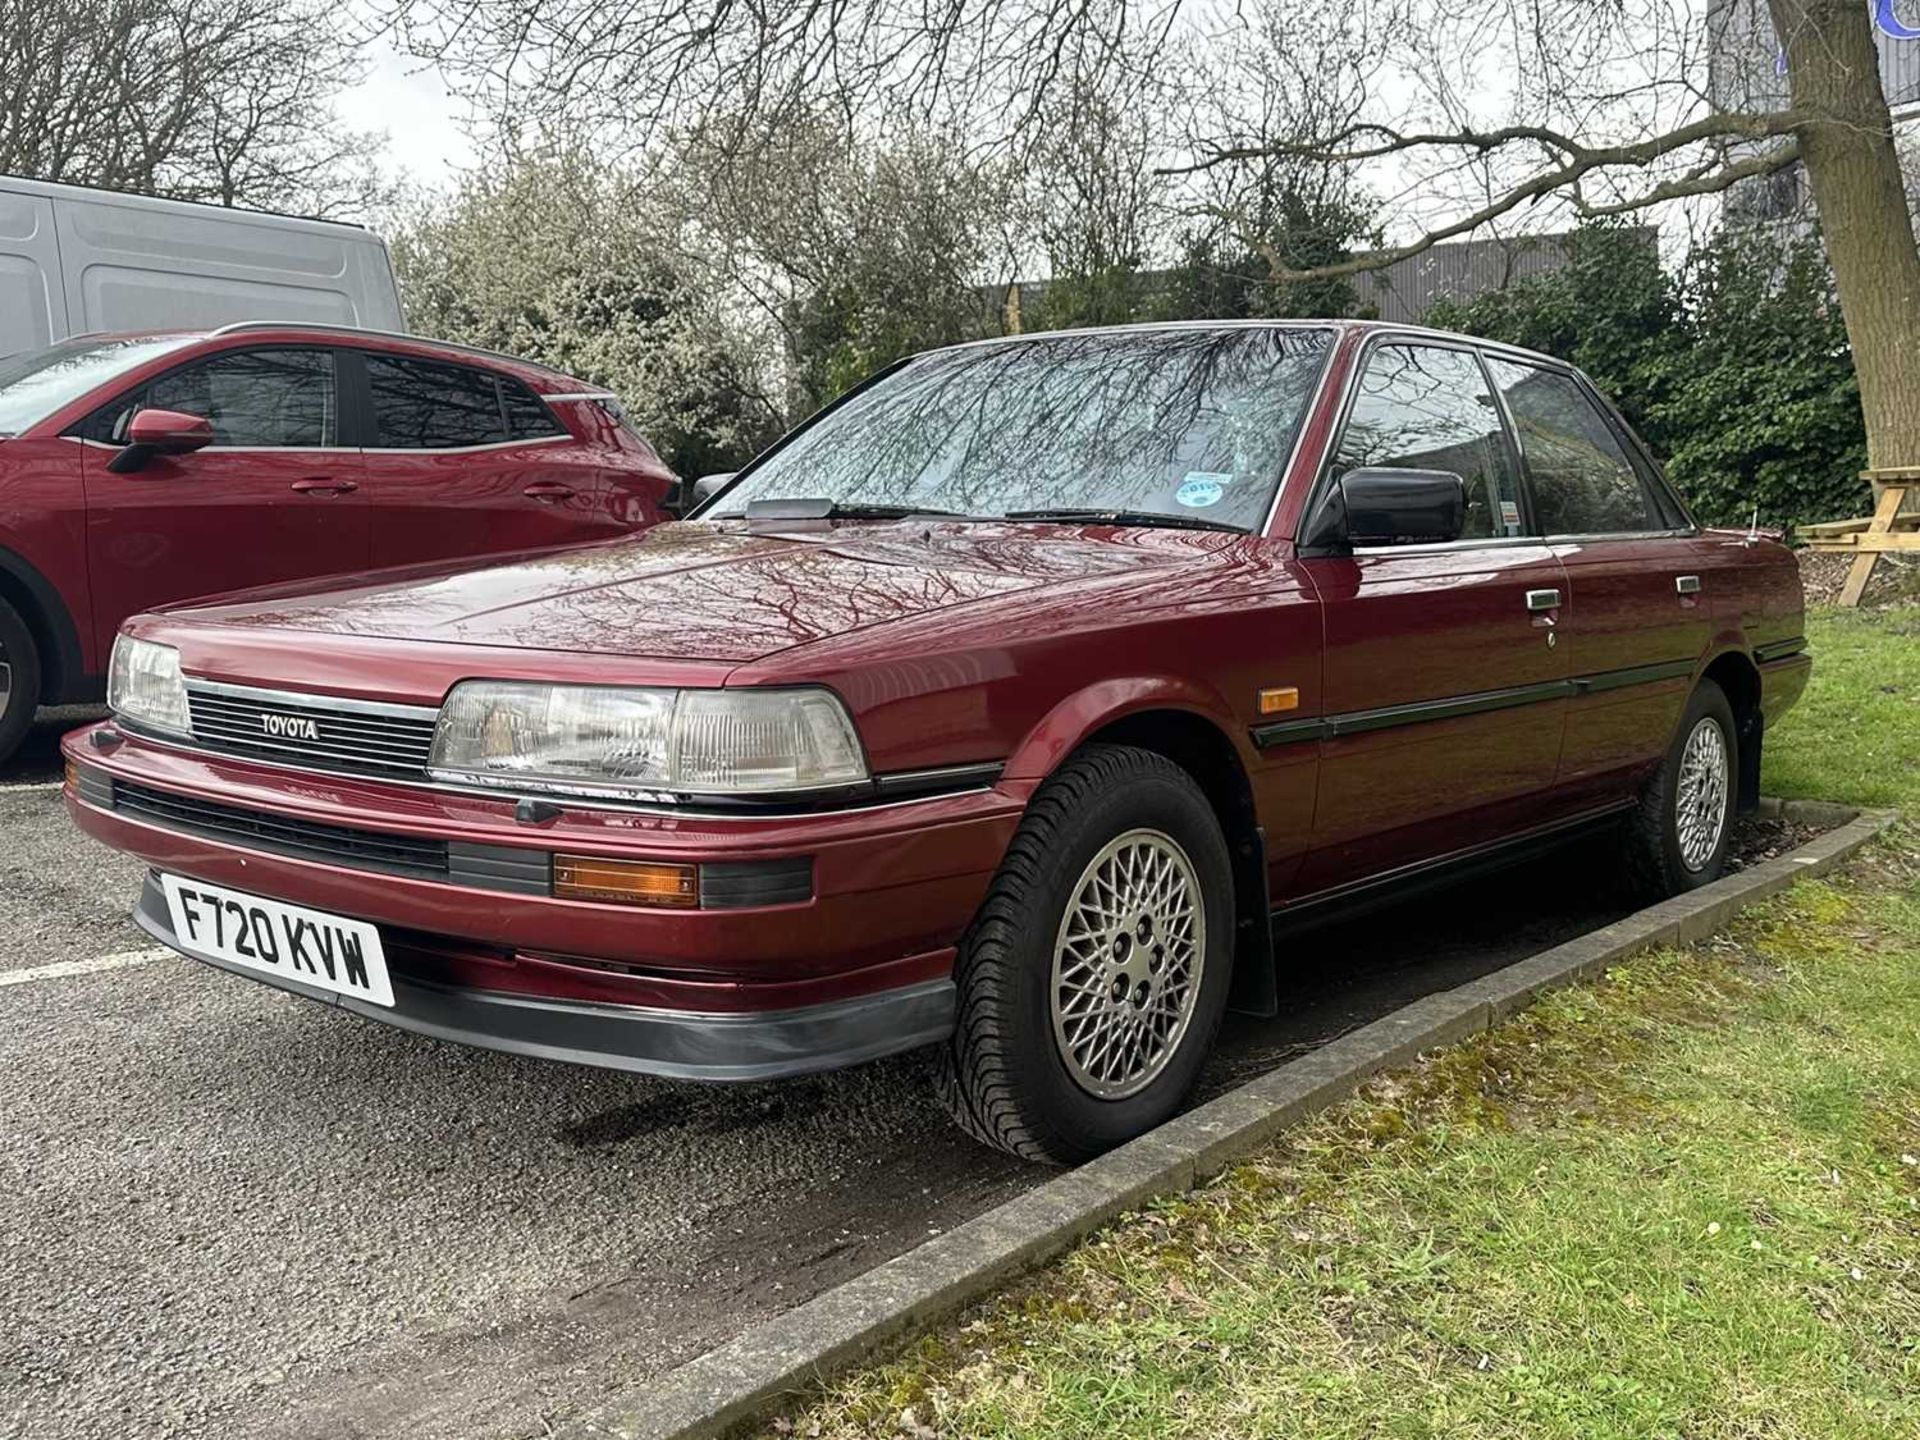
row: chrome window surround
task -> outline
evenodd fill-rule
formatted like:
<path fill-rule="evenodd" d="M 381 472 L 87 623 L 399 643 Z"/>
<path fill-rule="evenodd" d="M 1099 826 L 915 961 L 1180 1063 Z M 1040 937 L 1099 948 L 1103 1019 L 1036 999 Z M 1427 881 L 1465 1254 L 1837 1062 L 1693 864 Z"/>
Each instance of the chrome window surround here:
<path fill-rule="evenodd" d="M 1684 516 L 1691 513 L 1647 455 L 1638 437 L 1619 419 L 1617 410 L 1576 367 L 1548 355 L 1453 333 L 1414 326 L 1385 329 L 1368 334 L 1342 384 L 1338 412 L 1291 538 L 1297 550 L 1318 498 L 1330 476 L 1329 462 L 1347 425 L 1359 377 L 1374 347 L 1391 343 L 1417 343 L 1469 350 L 1481 358 L 1490 355 L 1568 375 L 1597 406 L 1646 483 L 1656 485 Z M 1350 554 L 1369 556 L 1431 553 L 1522 544 L 1547 545 L 1666 538 L 1691 538 L 1702 533 L 1697 523 L 1685 528 L 1600 533 L 1489 537 L 1419 545 L 1355 547 Z M 1492 387 L 1511 451 L 1519 463 L 1522 494 L 1528 518 L 1532 519 L 1532 492 L 1522 449 L 1498 386 Z M 1275 493 L 1266 528 L 1269 532 L 1285 490 L 1284 480 Z"/>

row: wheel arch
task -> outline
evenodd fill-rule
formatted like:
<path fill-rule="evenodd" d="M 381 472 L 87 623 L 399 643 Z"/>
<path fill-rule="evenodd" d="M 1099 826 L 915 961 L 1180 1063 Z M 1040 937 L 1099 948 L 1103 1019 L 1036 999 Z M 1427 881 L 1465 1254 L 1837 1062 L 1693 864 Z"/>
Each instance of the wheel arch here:
<path fill-rule="evenodd" d="M 1185 770 L 1208 798 L 1226 837 L 1233 866 L 1236 919 L 1230 1009 L 1267 1017 L 1277 1012 L 1277 980 L 1272 942 L 1265 838 L 1258 817 L 1243 736 L 1236 742 L 1237 723 L 1218 697 L 1182 679 L 1104 682 L 1061 703 L 1029 735 L 1006 767 L 1009 778 L 1039 780 L 1089 742 L 1128 745 L 1160 754 Z"/>
<path fill-rule="evenodd" d="M 1738 813 L 1751 813 L 1758 805 L 1764 727 L 1761 676 L 1752 658 L 1742 650 L 1729 649 L 1715 656 L 1703 670 L 1700 679 L 1713 681 L 1726 696 L 1734 715 L 1739 766 L 1736 787 L 1736 809 Z"/>
<path fill-rule="evenodd" d="M 90 698 L 82 682 L 85 675 L 83 654 L 76 622 L 58 589 L 29 561 L 11 549 L 0 547 L 0 597 L 14 608 L 30 632 L 37 647 L 41 673 L 40 703 L 53 704 Z"/>

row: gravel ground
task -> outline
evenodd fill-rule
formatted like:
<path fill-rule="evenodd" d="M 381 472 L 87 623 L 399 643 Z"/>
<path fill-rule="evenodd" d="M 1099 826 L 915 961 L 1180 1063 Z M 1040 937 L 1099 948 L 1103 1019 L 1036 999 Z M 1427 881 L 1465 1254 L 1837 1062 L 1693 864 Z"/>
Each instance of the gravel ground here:
<path fill-rule="evenodd" d="M 0 1437 L 313 1436 L 376 1440 L 489 1440 L 542 1435 L 549 1420 L 682 1359 L 1031 1185 L 1045 1174 L 962 1140 L 930 1102 L 927 1057 L 917 1054 L 831 1076 L 767 1086 L 702 1088 L 497 1055 L 419 1039 L 170 957 L 108 971 L 0 985 L 7 1034 L 0 1103 Z M 1280 1022 L 1232 1022 L 1206 1085 L 1215 1091 L 1428 991 L 1453 985 L 1624 913 L 1622 898 L 1591 885 L 1595 859 L 1570 851 L 1533 867 L 1283 942 L 1291 1005 Z M 43 734 L 0 781 L 0 971 L 146 948 L 126 918 L 140 869 L 71 831 L 52 788 L 52 745 Z M 1753 849 L 1793 842 L 1778 827 L 1747 832 Z"/>

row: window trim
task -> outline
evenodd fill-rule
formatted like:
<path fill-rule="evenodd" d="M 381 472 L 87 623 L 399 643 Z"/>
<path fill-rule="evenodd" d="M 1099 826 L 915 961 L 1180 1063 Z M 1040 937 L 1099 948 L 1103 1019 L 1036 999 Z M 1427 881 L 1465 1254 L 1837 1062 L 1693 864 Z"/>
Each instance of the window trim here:
<path fill-rule="evenodd" d="M 364 346 L 343 347 L 352 357 L 349 367 L 354 373 L 357 428 L 363 453 L 378 455 L 431 455 L 458 454 L 577 441 L 577 437 L 542 395 L 517 377 L 479 364 Z M 437 365 L 485 377 L 492 383 L 504 439 L 459 446 L 385 446 L 376 443 L 380 434 L 366 361 L 373 357 Z M 506 404 L 506 386 L 516 385 L 538 405 L 555 429 L 544 435 L 515 437 Z"/>
<path fill-rule="evenodd" d="M 1496 348 L 1483 356 L 1483 360 L 1498 359 L 1507 363 L 1563 376 L 1585 398 L 1617 444 L 1662 524 L 1655 527 L 1626 531 L 1582 531 L 1562 532 L 1543 536 L 1548 543 L 1560 544 L 1659 538 L 1690 537 L 1699 534 L 1699 525 L 1612 403 L 1576 366 L 1503 351 Z M 1521 461 L 1522 482 L 1532 504 L 1533 477 L 1502 389 L 1495 383 L 1494 390 L 1504 414 L 1508 415 Z M 1684 522 L 1677 528 L 1671 522 L 1676 515 Z"/>
<path fill-rule="evenodd" d="M 1303 539 L 1319 504 L 1333 480 L 1333 466 L 1347 430 L 1358 393 L 1359 382 L 1375 350 L 1387 345 L 1423 345 L 1430 348 L 1460 350 L 1471 355 L 1494 401 L 1518 489 L 1526 534 L 1515 536 L 1498 535 L 1403 546 L 1355 546 L 1347 553 L 1372 557 L 1545 543 L 1536 521 L 1524 463 L 1503 400 L 1487 365 L 1483 345 L 1472 338 L 1441 332 L 1383 330 L 1368 335 L 1345 378 L 1337 416 L 1292 536 L 1296 552 L 1306 558 L 1318 558 L 1318 552 L 1308 552 Z"/>
<path fill-rule="evenodd" d="M 343 356 L 349 348 L 328 342 L 282 341 L 224 347 L 195 353 L 96 404 L 59 433 L 63 436 L 114 450 L 124 449 L 128 441 L 101 440 L 88 433 L 98 419 L 133 396 L 151 391 L 151 387 L 195 367 L 237 355 L 294 350 L 320 351 L 332 356 L 335 412 L 335 442 L 330 445 L 273 446 L 208 444 L 195 453 L 301 453 L 330 454 L 359 448 L 354 437 Z M 137 408 L 152 408 L 144 403 Z"/>

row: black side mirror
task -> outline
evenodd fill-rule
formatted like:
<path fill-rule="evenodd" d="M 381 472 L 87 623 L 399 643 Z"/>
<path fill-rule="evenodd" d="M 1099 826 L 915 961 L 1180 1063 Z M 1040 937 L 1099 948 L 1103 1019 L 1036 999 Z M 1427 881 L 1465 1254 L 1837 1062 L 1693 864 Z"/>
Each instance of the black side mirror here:
<path fill-rule="evenodd" d="M 1350 470 L 1326 488 L 1309 524 L 1303 548 L 1320 554 L 1361 546 L 1448 542 L 1459 539 L 1464 526 L 1466 506 L 1464 479 L 1455 472 L 1378 467 Z"/>

